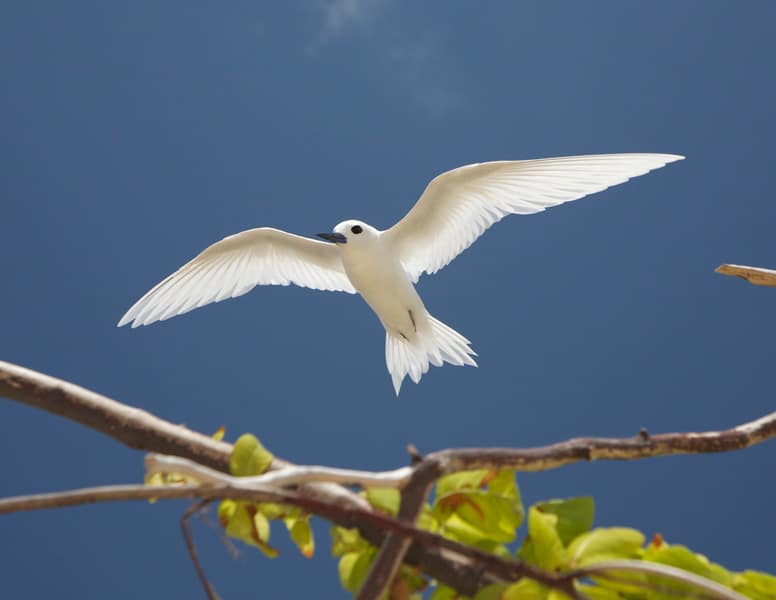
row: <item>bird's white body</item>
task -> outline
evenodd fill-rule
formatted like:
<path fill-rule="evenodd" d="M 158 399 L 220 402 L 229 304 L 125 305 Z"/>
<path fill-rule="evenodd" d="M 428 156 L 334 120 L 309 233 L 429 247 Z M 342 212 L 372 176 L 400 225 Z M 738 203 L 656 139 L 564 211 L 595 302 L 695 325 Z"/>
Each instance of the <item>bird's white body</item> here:
<path fill-rule="evenodd" d="M 118 324 L 132 323 L 133 328 L 179 315 L 209 303 L 244 294 L 259 284 L 295 284 L 311 288 L 360 294 L 376 314 L 386 331 L 386 361 L 397 395 L 405 375 L 417 383 L 432 364 L 476 365 L 467 339 L 428 313 L 414 286 L 422 273 L 435 273 L 476 240 L 490 226 L 508 214 L 528 214 L 588 195 L 683 158 L 673 154 L 614 154 L 484 163 L 464 166 L 442 174 L 432 180 L 412 210 L 394 226 L 382 232 L 359 220 L 341 221 L 331 234 L 318 234 L 330 244 L 269 228 L 250 229 L 218 241 L 157 285 L 133 305 Z"/>
<path fill-rule="evenodd" d="M 445 362 L 457 365 L 477 366 L 472 358 L 475 354 L 469 346 L 468 340 L 430 315 L 426 309 L 399 257 L 399 252 L 390 236 L 360 221 L 350 220 L 337 224 L 333 233 L 342 235 L 347 241 L 337 245 L 345 272 L 354 288 L 374 311 L 386 331 L 386 361 L 397 395 L 406 374 L 417 384 L 430 365 L 440 366 Z M 352 234 L 354 228 L 360 230 L 360 234 Z"/>
<path fill-rule="evenodd" d="M 377 315 L 384 328 L 392 334 L 414 341 L 417 336 L 417 328 L 424 329 L 428 327 L 425 307 L 412 282 L 404 269 L 389 241 L 382 236 L 382 232 L 375 231 L 373 237 L 358 245 L 346 243 L 340 246 L 344 270 L 353 286 Z"/>

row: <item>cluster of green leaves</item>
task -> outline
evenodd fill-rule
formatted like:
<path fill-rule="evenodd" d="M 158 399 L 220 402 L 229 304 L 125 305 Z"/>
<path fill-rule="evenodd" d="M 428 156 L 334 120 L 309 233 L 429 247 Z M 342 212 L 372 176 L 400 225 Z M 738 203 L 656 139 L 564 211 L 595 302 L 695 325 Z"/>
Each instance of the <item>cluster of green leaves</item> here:
<path fill-rule="evenodd" d="M 776 600 L 776 577 L 756 571 L 732 572 L 681 545 L 669 545 L 657 534 L 648 544 L 644 535 L 637 530 L 617 527 L 593 528 L 594 503 L 591 497 L 581 497 L 540 502 L 524 509 L 514 471 L 477 470 L 456 473 L 442 478 L 437 482 L 431 501 L 424 504 L 416 526 L 505 558 L 517 558 L 549 572 L 561 573 L 607 561 L 626 559 L 646 561 L 668 565 L 705 577 L 755 600 Z M 270 544 L 270 520 L 282 520 L 295 544 L 306 558 L 313 556 L 314 542 L 308 514 L 297 508 L 278 504 L 225 500 L 218 507 L 219 520 L 228 535 L 256 547 L 272 559 L 279 554 Z M 618 571 L 616 578 L 592 578 L 590 583 L 578 584 L 579 590 L 594 600 L 670 600 L 698 595 L 690 586 L 651 574 Z M 356 530 L 333 526 L 332 531 L 332 553 L 339 558 L 338 570 L 341 583 L 348 592 L 356 593 L 364 581 L 377 554 L 377 549 L 365 541 Z M 236 440 L 230 462 L 230 470 L 233 476 L 253 476 L 265 473 L 274 457 L 251 433 Z M 562 600 L 565 595 L 524 577 L 515 583 L 491 585 L 479 591 L 474 600 Z M 418 570 L 404 565 L 394 586 L 395 596 L 420 600 L 425 592 L 430 592 L 430 600 L 457 600 L 462 598 L 453 589 L 430 580 Z M 363 494 L 374 508 L 392 516 L 398 513 L 400 494 L 396 489 L 368 489 Z M 148 483 L 185 483 L 185 477 L 169 474 L 152 476 Z M 516 543 L 522 524 L 527 526 L 520 545 Z"/>
<path fill-rule="evenodd" d="M 273 558 L 278 556 L 278 551 L 269 545 L 271 520 L 283 520 L 291 538 L 305 557 L 312 557 L 314 550 L 314 540 L 309 520 L 310 516 L 296 507 L 272 503 L 257 503 L 242 501 L 225 500 L 220 503 L 218 510 L 219 521 L 229 536 L 240 540 L 259 549 L 267 556 Z M 230 460 L 230 471 L 233 476 L 239 477 L 260 475 L 268 469 L 274 457 L 252 434 L 245 434 L 236 441 Z"/>
<path fill-rule="evenodd" d="M 668 565 L 703 576 L 756 600 L 776 599 L 776 577 L 755 571 L 733 573 L 680 545 L 670 545 L 657 535 L 648 544 L 642 532 L 628 528 L 593 528 L 594 505 L 593 498 L 581 497 L 540 502 L 524 510 L 514 472 L 481 470 L 456 473 L 438 480 L 432 502 L 424 505 L 418 526 L 446 537 L 504 557 L 517 558 L 547 571 L 561 573 L 602 562 L 625 559 L 648 561 Z M 697 595 L 697 590 L 656 575 L 619 572 L 616 580 L 595 578 L 591 584 L 579 584 L 579 590 L 595 600 L 666 600 Z M 359 537 L 357 531 L 333 527 L 333 553 L 340 557 L 339 574 L 343 588 L 355 593 L 365 578 L 377 551 Z M 475 596 L 475 600 L 562 600 L 565 595 L 524 577 L 516 583 L 491 585 L 483 589 Z M 424 590 L 432 588 L 431 600 L 453 600 L 462 598 L 452 589 L 443 585 L 435 585 L 407 566 L 401 572 L 404 590 L 408 590 L 414 599 L 419 600 Z M 365 495 L 374 508 L 394 515 L 398 512 L 399 494 L 394 490 L 368 490 Z M 524 523 L 527 529 L 520 545 L 515 549 L 518 533 Z"/>

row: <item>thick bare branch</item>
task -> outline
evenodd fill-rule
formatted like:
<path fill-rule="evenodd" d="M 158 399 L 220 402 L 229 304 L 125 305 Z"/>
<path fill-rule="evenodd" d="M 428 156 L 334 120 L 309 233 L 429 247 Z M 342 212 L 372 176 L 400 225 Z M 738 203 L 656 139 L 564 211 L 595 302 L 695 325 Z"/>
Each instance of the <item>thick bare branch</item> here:
<path fill-rule="evenodd" d="M 74 384 L 0 360 L 0 395 L 71 420 L 103 433 L 131 448 L 185 457 L 222 471 L 228 471 L 231 445 L 161 419 L 143 410 L 126 405 Z"/>
<path fill-rule="evenodd" d="M 0 361 L 0 395 L 69 419 L 102 433 L 132 448 L 162 454 L 183 457 L 223 472 L 228 472 L 232 445 L 164 420 L 143 410 L 121 403 L 79 386 L 11 363 Z M 308 485 L 304 491 L 311 496 L 341 502 L 349 502 L 354 506 L 366 506 L 364 500 L 338 485 L 322 483 Z M 281 469 L 291 466 L 289 462 L 275 457 L 270 469 Z"/>

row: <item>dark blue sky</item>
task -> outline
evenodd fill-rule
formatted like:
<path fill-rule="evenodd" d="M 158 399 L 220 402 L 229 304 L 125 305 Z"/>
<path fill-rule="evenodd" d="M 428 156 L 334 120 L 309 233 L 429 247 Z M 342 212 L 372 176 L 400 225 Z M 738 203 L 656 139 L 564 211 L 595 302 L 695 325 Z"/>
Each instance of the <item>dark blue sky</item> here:
<path fill-rule="evenodd" d="M 389 0 L 294 2 L 6 2 L 0 3 L 0 269 L 0 357 L 70 380 L 206 433 L 226 424 L 229 439 L 252 430 L 277 454 L 297 462 L 374 469 L 402 466 L 408 441 L 425 452 L 446 447 L 481 445 L 533 446 L 581 435 L 628 436 L 645 427 L 654 432 L 728 427 L 773 410 L 774 292 L 712 273 L 721 261 L 776 267 L 774 182 L 776 81 L 776 3 L 713 1 L 396 2 Z M 309 236 L 352 217 L 386 228 L 406 212 L 433 176 L 458 165 L 489 160 L 626 151 L 684 153 L 686 160 L 595 196 L 533 216 L 507 218 L 438 275 L 423 278 L 418 287 L 430 311 L 472 340 L 481 367 L 433 369 L 417 387 L 407 381 L 396 399 L 385 368 L 383 329 L 359 297 L 274 286 L 140 330 L 116 329 L 115 322 L 144 291 L 210 243 L 242 229 L 270 225 Z M 631 526 L 689 546 L 734 569 L 776 570 L 771 546 L 776 496 L 774 445 L 726 455 L 583 465 L 519 478 L 526 501 L 589 494 L 597 500 L 597 524 Z M 201 594 L 177 529 L 185 503 L 135 503 L 0 518 L 0 560 L 4 598 L 191 598 Z M 9 402 L 1 403 L 2 496 L 142 479 L 142 456 L 84 428 Z M 248 548 L 232 561 L 213 530 L 199 525 L 196 535 L 206 569 L 224 598 L 337 597 L 339 585 L 325 527 L 319 527 L 316 558 L 300 559 L 278 526 L 272 538 L 284 555 L 273 563 Z"/>

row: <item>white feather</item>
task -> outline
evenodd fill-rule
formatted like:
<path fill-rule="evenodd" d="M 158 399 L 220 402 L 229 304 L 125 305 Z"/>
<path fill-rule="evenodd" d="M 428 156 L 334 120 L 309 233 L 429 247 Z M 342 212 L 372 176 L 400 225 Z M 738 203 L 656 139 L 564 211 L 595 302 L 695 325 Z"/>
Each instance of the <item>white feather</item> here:
<path fill-rule="evenodd" d="M 132 322 L 132 327 L 148 324 L 182 314 L 204 305 L 245 294 L 258 285 L 287 285 L 291 283 L 308 288 L 356 293 L 345 272 L 335 245 L 295 235 L 271 228 L 258 228 L 237 233 L 212 245 L 153 288 L 135 303 L 119 321 L 118 327 Z"/>
<path fill-rule="evenodd" d="M 501 161 L 467 165 L 444 173 L 433 179 L 410 212 L 396 224 L 385 232 L 395 248 L 406 271 L 415 283 L 423 272 L 432 274 L 445 266 L 470 245 L 492 225 L 509 214 L 529 214 L 600 191 L 683 158 L 677 155 L 665 154 L 617 154 L 578 156 L 519 161 Z"/>

